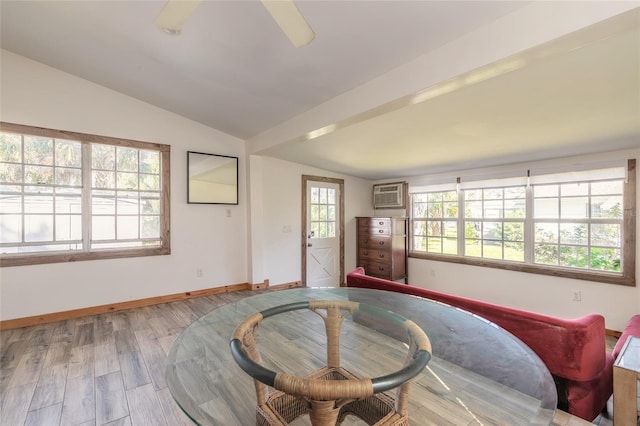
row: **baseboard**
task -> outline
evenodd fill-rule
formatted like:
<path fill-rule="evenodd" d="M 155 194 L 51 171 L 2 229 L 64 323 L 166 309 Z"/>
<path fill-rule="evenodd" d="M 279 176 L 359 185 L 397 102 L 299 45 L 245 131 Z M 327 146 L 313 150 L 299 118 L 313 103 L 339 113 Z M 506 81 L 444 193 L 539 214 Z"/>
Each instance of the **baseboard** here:
<path fill-rule="evenodd" d="M 222 293 L 244 290 L 251 290 L 252 286 L 247 283 L 240 283 L 226 286 L 186 292 L 116 303 L 72 310 L 34 316 L 0 321 L 0 330 L 12 329 L 72 319 L 90 315 L 96 315 L 164 303 L 172 302 Z"/>
<path fill-rule="evenodd" d="M 622 334 L 622 332 L 614 330 L 606 329 L 605 328 L 605 332 L 606 336 L 610 336 L 612 337 L 619 338 Z"/>
<path fill-rule="evenodd" d="M 300 281 L 295 281 L 293 282 L 286 283 L 275 285 L 273 285 L 268 288 L 272 289 L 277 290 L 292 288 L 302 287 L 302 282 Z"/>

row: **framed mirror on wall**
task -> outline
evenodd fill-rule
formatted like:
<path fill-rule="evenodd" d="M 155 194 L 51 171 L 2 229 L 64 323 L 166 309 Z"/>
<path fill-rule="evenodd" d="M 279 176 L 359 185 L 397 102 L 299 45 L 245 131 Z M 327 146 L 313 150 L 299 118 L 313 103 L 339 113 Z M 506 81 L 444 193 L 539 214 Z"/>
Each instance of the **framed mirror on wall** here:
<path fill-rule="evenodd" d="M 238 157 L 220 155 L 188 151 L 187 154 L 187 171 L 188 175 L 187 184 L 187 203 L 192 204 L 238 204 Z"/>

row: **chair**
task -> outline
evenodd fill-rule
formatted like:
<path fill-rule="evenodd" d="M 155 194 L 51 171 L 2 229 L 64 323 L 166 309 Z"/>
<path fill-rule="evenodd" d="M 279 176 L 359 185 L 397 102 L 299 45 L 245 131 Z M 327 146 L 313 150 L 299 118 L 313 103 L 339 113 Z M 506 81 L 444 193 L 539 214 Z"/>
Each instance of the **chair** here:
<path fill-rule="evenodd" d="M 379 308 L 350 301 L 319 301 L 315 300 L 284 305 L 253 314 L 237 326 L 230 343 L 233 358 L 246 373 L 253 377 L 257 396 L 256 425 L 287 425 L 299 417 L 308 414 L 313 426 L 324 426 L 340 424 L 347 415 L 355 415 L 370 425 L 408 425 L 408 407 L 409 381 L 424 369 L 431 357 L 431 344 L 424 331 L 413 322 L 399 315 Z M 263 368 L 256 342 L 256 333 L 260 323 L 264 318 L 286 312 L 306 308 L 319 315 L 324 321 L 327 338 L 327 366 L 316 371 L 305 377 L 299 377 Z M 362 315 L 370 320 L 392 323 L 405 330 L 409 348 L 404 368 L 388 375 L 375 378 L 361 378 L 340 366 L 340 335 L 343 321 L 346 317 Z M 399 388 L 395 399 L 383 392 L 395 388 Z"/>

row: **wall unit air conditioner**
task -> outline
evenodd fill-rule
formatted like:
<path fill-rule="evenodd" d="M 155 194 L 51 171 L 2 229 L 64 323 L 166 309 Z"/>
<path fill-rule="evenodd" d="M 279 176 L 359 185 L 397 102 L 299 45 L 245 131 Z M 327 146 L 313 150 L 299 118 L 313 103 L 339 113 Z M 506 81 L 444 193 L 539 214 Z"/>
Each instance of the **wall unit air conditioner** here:
<path fill-rule="evenodd" d="M 404 192 L 405 182 L 395 182 L 393 183 L 378 184 L 373 186 L 373 203 L 375 209 L 384 209 L 405 208 L 405 190 Z"/>

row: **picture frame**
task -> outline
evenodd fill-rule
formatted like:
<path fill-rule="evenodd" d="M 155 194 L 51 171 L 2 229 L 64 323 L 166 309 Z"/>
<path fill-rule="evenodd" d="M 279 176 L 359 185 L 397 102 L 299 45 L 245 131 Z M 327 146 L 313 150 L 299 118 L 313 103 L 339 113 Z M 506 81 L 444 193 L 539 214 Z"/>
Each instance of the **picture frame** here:
<path fill-rule="evenodd" d="M 215 204 L 238 205 L 238 157 L 206 153 L 191 151 L 187 151 L 187 204 Z"/>

